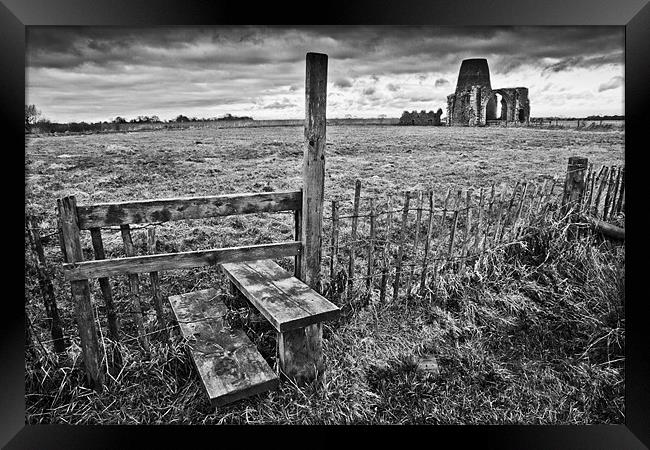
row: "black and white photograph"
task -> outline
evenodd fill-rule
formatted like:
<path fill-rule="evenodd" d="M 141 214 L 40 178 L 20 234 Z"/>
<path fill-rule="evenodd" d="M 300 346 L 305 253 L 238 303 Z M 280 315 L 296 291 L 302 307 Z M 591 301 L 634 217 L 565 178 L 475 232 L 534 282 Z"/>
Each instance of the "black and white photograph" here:
<path fill-rule="evenodd" d="M 597 425 L 626 423 L 625 219 L 626 215 L 626 35 L 624 26 L 225 25 L 185 26 L 44 26 L 27 26 L 25 40 L 25 296 L 25 423 L 79 425 Z"/>

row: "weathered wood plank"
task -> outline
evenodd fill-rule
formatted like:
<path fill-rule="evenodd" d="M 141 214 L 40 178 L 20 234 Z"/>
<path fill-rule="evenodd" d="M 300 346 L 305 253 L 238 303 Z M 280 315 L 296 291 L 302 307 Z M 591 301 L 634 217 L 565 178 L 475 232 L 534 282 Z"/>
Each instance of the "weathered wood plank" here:
<path fill-rule="evenodd" d="M 153 223 L 189 219 L 195 219 L 229 215 L 296 210 L 301 208 L 301 191 L 283 191 L 279 192 L 249 193 L 199 197 L 157 199 L 138 201 L 107 203 L 78 206 L 79 224 L 80 229 L 128 224 Z"/>
<path fill-rule="evenodd" d="M 55 352 L 60 353 L 64 352 L 66 349 L 62 325 L 54 292 L 54 288 L 48 267 L 38 227 L 35 219 L 31 216 L 27 218 L 26 224 L 28 228 L 28 235 L 31 247 L 34 257 L 34 265 L 36 270 L 42 297 L 48 320 L 53 344 Z"/>
<path fill-rule="evenodd" d="M 302 327 L 319 322 L 336 318 L 340 311 L 338 307 L 270 260 L 261 260 L 257 261 L 222 264 L 222 270 L 244 295 L 260 312 L 278 332 L 283 332 Z"/>
<path fill-rule="evenodd" d="M 260 393 L 277 388 L 279 384 L 278 378 L 243 331 L 232 329 L 223 318 L 228 310 L 222 302 L 216 301 L 217 293 L 213 288 L 169 297 L 169 301 L 182 334 L 187 339 L 191 355 L 211 403 L 214 408 Z"/>
<path fill-rule="evenodd" d="M 118 258 L 107 260 L 63 264 L 65 280 L 77 280 L 112 276 L 131 273 L 144 273 L 148 272 L 208 266 L 231 262 L 261 259 L 272 259 L 298 255 L 301 247 L 301 242 L 287 242 L 270 244 L 174 253 Z"/>
<path fill-rule="evenodd" d="M 71 282 L 71 288 L 85 369 L 88 380 L 97 391 L 101 391 L 104 381 L 104 373 L 100 364 L 101 358 L 99 345 L 90 294 L 90 286 L 86 276 Z M 61 245 L 64 252 L 64 258 L 71 263 L 83 261 L 83 256 L 78 225 L 76 200 L 74 196 L 57 199 L 58 218 L 61 229 Z"/>
<path fill-rule="evenodd" d="M 138 334 L 138 339 L 143 349 L 148 354 L 150 350 L 149 340 L 144 327 L 142 309 L 140 301 L 140 297 L 139 278 L 137 274 L 133 273 L 129 273 L 128 276 L 131 301 L 131 311 L 133 319 L 135 323 Z M 121 225 L 121 233 L 125 248 L 126 255 L 129 257 L 133 257 L 135 252 L 130 231 L 130 227 L 127 223 L 126 225 Z"/>
<path fill-rule="evenodd" d="M 622 210 L 623 199 L 625 190 L 625 167 L 622 167 L 621 171 L 622 173 L 621 177 L 620 190 L 618 197 L 618 199 L 616 205 L 616 214 L 620 214 Z"/>
<path fill-rule="evenodd" d="M 155 271 L 149 273 L 153 300 L 160 334 L 165 341 L 169 343 L 169 336 L 167 329 L 162 300 L 162 296 L 160 292 L 159 272 Z M 155 228 L 151 227 L 147 229 L 147 246 L 149 254 L 155 254 L 156 248 Z"/>
<path fill-rule="evenodd" d="M 99 278 L 99 283 L 106 309 L 108 327 L 110 336 L 115 342 L 119 342 L 119 322 L 115 310 L 113 299 L 112 289 L 108 278 L 104 277 Z M 95 260 L 102 260 L 106 259 L 100 228 L 91 228 L 90 231 Z"/>
<path fill-rule="evenodd" d="M 301 254 L 301 273 L 298 278 L 316 290 L 320 292 L 321 283 L 322 220 L 323 214 L 324 196 L 326 130 L 327 73 L 328 61 L 328 55 L 310 52 L 306 54 L 305 99 L 304 144 L 303 160 L 302 233 L 303 250 Z"/>

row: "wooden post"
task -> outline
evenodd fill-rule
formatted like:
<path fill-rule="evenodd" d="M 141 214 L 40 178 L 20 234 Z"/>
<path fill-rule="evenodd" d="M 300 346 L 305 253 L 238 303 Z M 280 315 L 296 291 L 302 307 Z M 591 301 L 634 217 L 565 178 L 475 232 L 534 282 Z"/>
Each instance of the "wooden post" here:
<path fill-rule="evenodd" d="M 405 243 L 406 228 L 408 217 L 408 210 L 409 206 L 410 192 L 406 190 L 405 195 L 404 204 L 402 214 L 402 220 L 400 238 L 396 260 L 396 269 L 394 282 L 393 287 L 393 301 L 397 301 L 402 265 L 403 253 L 404 241 Z"/>
<path fill-rule="evenodd" d="M 306 59 L 305 106 L 303 174 L 302 215 L 301 237 L 302 247 L 299 278 L 317 292 L 321 290 L 321 273 L 322 219 L 323 215 L 325 162 L 327 73 L 328 55 L 317 53 L 307 53 Z M 322 323 L 317 323 L 304 328 L 278 334 L 279 368 L 288 377 L 300 384 L 314 380 L 325 370 L 322 352 Z"/>
<path fill-rule="evenodd" d="M 90 294 L 90 288 L 88 280 L 71 281 L 71 287 L 80 339 L 83 358 L 88 380 L 95 390 L 101 391 L 104 383 L 104 373 L 100 364 L 101 358 L 99 345 Z M 65 251 L 64 255 L 66 261 L 71 263 L 84 261 L 80 238 L 80 233 L 78 224 L 76 200 L 74 196 L 69 196 L 57 200 L 59 222 L 61 227 L 62 245 Z"/>
<path fill-rule="evenodd" d="M 370 198 L 370 233 L 368 251 L 368 265 L 366 285 L 367 290 L 371 291 L 370 290 L 373 285 L 372 281 L 373 271 L 373 266 L 374 262 L 373 259 L 376 234 L 375 215 L 376 215 L 374 198 Z"/>
<path fill-rule="evenodd" d="M 585 175 L 589 159 L 581 157 L 570 157 L 568 163 L 561 208 L 562 214 L 564 215 L 573 208 L 578 206 L 581 197 L 585 187 Z"/>
<path fill-rule="evenodd" d="M 357 236 L 358 219 L 361 185 L 361 181 L 357 179 L 355 183 L 355 187 L 353 209 L 351 228 L 351 237 L 349 259 L 347 292 L 349 298 L 353 285 L 354 271 L 355 267 L 355 251 Z"/>
<path fill-rule="evenodd" d="M 109 331 L 109 335 L 114 342 L 119 342 L 119 324 L 114 305 L 112 291 L 109 279 L 104 277 L 98 279 L 105 304 L 107 317 L 107 322 Z M 90 230 L 95 260 L 101 260 L 105 259 L 105 254 L 100 228 L 91 228 Z"/>
<path fill-rule="evenodd" d="M 165 317 L 163 309 L 162 298 L 160 291 L 159 273 L 156 271 L 149 273 L 150 277 L 150 282 L 152 290 L 152 295 L 157 318 L 159 332 L 165 342 L 169 343 L 169 335 L 167 329 Z M 147 230 L 147 242 L 148 252 L 152 255 L 156 253 L 155 236 L 155 228 L 149 227 Z"/>
<path fill-rule="evenodd" d="M 34 257 L 34 262 L 37 273 L 40 288 L 47 317 L 50 323 L 49 324 L 51 335 L 55 352 L 60 353 L 66 350 L 62 326 L 54 293 L 54 289 L 48 268 L 37 224 L 33 217 L 29 217 L 27 221 L 29 239 Z"/>

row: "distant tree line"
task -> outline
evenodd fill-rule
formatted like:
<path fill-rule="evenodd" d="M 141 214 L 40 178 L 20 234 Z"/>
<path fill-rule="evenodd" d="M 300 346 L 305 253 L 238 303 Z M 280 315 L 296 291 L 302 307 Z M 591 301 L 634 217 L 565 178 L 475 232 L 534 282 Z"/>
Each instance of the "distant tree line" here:
<path fill-rule="evenodd" d="M 51 122 L 49 119 L 42 117 L 42 112 L 34 105 L 25 105 L 25 131 L 28 132 L 36 131 L 42 133 L 88 132 L 117 131 L 121 130 L 121 125 L 132 124 L 152 124 L 173 123 L 196 122 L 230 121 L 237 120 L 253 120 L 253 118 L 248 116 L 235 116 L 231 114 L 227 114 L 222 117 L 200 118 L 194 117 L 190 118 L 184 115 L 180 114 L 176 118 L 165 121 L 161 120 L 158 115 L 145 116 L 147 115 L 140 115 L 129 120 L 121 116 L 116 117 L 110 121 L 94 122 L 73 122 L 61 123 Z"/>

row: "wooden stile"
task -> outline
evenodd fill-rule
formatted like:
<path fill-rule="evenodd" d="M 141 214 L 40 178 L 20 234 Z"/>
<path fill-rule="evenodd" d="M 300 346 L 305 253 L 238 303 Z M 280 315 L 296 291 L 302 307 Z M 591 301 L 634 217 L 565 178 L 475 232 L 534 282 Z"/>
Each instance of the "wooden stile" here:
<path fill-rule="evenodd" d="M 138 339 L 143 349 L 146 353 L 150 352 L 149 340 L 144 327 L 142 311 L 140 300 L 139 278 L 137 274 L 133 273 L 128 274 L 130 296 L 131 294 L 131 311 L 136 327 L 138 334 Z M 121 225 L 121 233 L 125 248 L 126 255 L 129 257 L 135 256 L 135 250 L 133 244 L 129 224 Z"/>
<path fill-rule="evenodd" d="M 351 231 L 351 236 L 349 260 L 348 273 L 348 296 L 351 295 L 351 291 L 353 286 L 354 273 L 355 269 L 355 252 L 357 237 L 357 233 L 359 209 L 361 186 L 361 181 L 357 179 L 355 183 L 355 187 L 353 209 Z"/>
<path fill-rule="evenodd" d="M 373 274 L 374 268 L 374 264 L 373 257 L 375 249 L 376 229 L 375 218 L 376 214 L 375 205 L 375 199 L 370 197 L 370 214 L 369 218 L 370 224 L 370 233 L 368 249 L 367 277 L 366 282 L 366 289 L 370 290 L 374 283 L 372 281 Z"/>
<path fill-rule="evenodd" d="M 114 342 L 119 342 L 119 321 L 115 309 L 113 298 L 112 290 L 109 279 L 106 277 L 102 277 L 98 280 L 106 308 L 107 318 L 107 322 L 109 331 L 109 335 Z M 102 260 L 106 259 L 100 228 L 91 228 L 90 230 L 95 260 Z"/>
<path fill-rule="evenodd" d="M 156 270 L 149 273 L 151 287 L 152 289 L 152 296 L 156 313 L 159 331 L 164 341 L 169 342 L 169 335 L 167 331 L 166 321 L 163 308 L 162 297 L 160 290 L 159 274 Z M 156 254 L 156 249 L 155 228 L 151 227 L 147 229 L 147 247 L 150 254 Z"/>
<path fill-rule="evenodd" d="M 82 354 L 88 380 L 95 390 L 101 391 L 104 383 L 104 373 L 100 364 L 101 358 L 99 345 L 90 294 L 90 287 L 87 278 L 71 282 L 72 297 L 74 302 L 76 318 L 81 344 Z M 64 250 L 65 260 L 71 263 L 83 261 L 83 255 L 77 218 L 77 208 L 75 196 L 69 196 L 57 200 L 58 213 L 62 239 L 61 245 Z"/>

